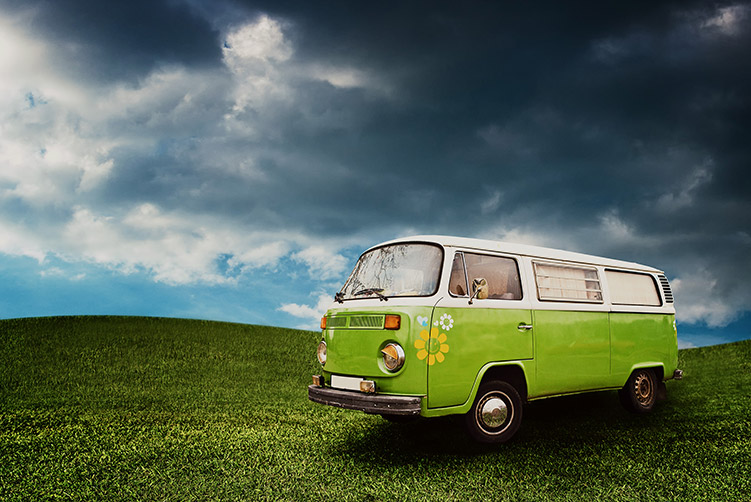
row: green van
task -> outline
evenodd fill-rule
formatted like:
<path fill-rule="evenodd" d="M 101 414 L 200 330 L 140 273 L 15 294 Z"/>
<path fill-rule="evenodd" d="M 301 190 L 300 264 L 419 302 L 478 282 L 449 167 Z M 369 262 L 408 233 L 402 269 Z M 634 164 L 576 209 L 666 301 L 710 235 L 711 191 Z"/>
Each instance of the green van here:
<path fill-rule="evenodd" d="M 665 395 L 665 380 L 683 376 L 677 365 L 677 337 L 673 299 L 668 281 L 662 271 L 634 263 L 547 248 L 465 238 L 437 236 L 416 236 L 383 243 L 364 252 L 321 322 L 322 338 L 316 353 L 323 370 L 308 388 L 310 401 L 380 415 L 395 422 L 414 416 L 432 417 L 463 413 L 469 433 L 479 442 L 504 443 L 518 430 L 522 419 L 522 403 L 547 397 L 618 388 L 620 400 L 628 410 L 638 413 L 650 412 L 657 400 Z"/>

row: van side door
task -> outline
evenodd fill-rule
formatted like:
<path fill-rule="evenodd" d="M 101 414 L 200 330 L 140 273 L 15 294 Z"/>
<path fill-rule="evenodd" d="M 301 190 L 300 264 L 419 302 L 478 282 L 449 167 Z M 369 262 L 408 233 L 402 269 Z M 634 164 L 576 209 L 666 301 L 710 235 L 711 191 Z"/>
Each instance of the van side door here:
<path fill-rule="evenodd" d="M 532 259 L 527 266 L 532 275 L 536 298 L 532 301 L 535 338 L 536 374 L 535 388 L 530 390 L 530 397 L 535 397 L 611 387 L 610 376 L 610 340 L 609 307 L 604 300 L 598 268 L 590 265 Z"/>
<path fill-rule="evenodd" d="M 449 276 L 448 294 L 442 297 L 435 306 L 429 326 L 425 326 L 416 344 L 423 347 L 416 357 L 425 359 L 428 366 L 428 408 L 434 408 L 461 405 L 467 401 L 480 369 L 488 363 L 516 360 L 532 360 L 534 344 L 530 303 L 522 288 L 520 258 L 471 251 L 456 251 L 452 259 L 447 252 L 447 259 L 452 261 Z"/>

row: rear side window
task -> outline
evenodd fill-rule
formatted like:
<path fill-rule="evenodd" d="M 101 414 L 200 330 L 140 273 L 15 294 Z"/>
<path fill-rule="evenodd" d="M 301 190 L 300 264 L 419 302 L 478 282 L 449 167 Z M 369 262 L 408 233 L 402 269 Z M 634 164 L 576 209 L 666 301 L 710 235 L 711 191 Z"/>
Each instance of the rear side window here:
<path fill-rule="evenodd" d="M 534 262 L 535 273 L 539 300 L 558 301 L 591 302 L 601 303 L 603 298 L 597 268 L 591 267 Z"/>
<path fill-rule="evenodd" d="M 605 273 L 610 291 L 612 304 L 629 305 L 652 306 L 660 306 L 661 302 L 656 283 L 651 275 L 637 273 L 606 270 Z"/>
<path fill-rule="evenodd" d="M 510 258 L 470 253 L 457 253 L 454 259 L 449 287 L 452 294 L 456 296 L 467 296 L 471 285 L 476 279 L 484 279 L 487 283 L 487 299 L 521 300 L 522 292 L 518 267 L 516 261 Z"/>

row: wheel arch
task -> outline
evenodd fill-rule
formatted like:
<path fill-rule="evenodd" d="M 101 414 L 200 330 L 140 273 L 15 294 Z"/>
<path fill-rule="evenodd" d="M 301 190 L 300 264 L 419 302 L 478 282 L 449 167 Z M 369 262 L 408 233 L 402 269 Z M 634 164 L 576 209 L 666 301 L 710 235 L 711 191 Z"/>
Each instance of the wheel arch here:
<path fill-rule="evenodd" d="M 479 376 L 473 389 L 472 395 L 470 397 L 470 402 L 474 401 L 479 386 L 486 382 L 493 380 L 500 380 L 505 381 L 513 386 L 517 391 L 523 402 L 527 402 L 528 392 L 528 385 L 525 371 L 520 362 L 507 362 L 487 365 L 481 369 Z"/>
<path fill-rule="evenodd" d="M 528 384 L 527 375 L 524 369 L 524 361 L 520 360 L 514 361 L 493 362 L 487 363 L 478 370 L 473 384 L 467 399 L 464 403 L 454 406 L 438 408 L 425 408 L 421 414 L 426 417 L 437 416 L 441 416 L 453 414 L 464 414 L 468 412 L 472 406 L 476 398 L 480 387 L 483 383 L 494 380 L 501 380 L 506 381 L 516 389 L 523 403 L 527 401 L 528 391 Z M 425 399 L 423 403 L 428 402 Z"/>
<path fill-rule="evenodd" d="M 635 371 L 642 369 L 651 369 L 655 372 L 655 376 L 658 383 L 664 381 L 665 372 L 665 368 L 663 362 L 644 362 L 642 363 L 634 364 L 631 368 L 628 374 L 626 379 L 623 383 L 624 386 L 628 380 Z"/>

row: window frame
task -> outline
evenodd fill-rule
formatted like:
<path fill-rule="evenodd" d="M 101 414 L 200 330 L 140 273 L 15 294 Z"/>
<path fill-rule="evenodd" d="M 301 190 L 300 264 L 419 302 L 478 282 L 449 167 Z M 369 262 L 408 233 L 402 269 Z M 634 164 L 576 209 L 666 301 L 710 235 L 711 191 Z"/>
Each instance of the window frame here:
<path fill-rule="evenodd" d="M 450 296 L 456 298 L 469 298 L 468 276 L 466 268 L 466 262 L 464 258 L 464 251 L 456 251 L 452 260 L 451 264 L 451 268 L 449 274 L 448 287 L 448 291 Z M 462 268 L 464 275 L 464 283 L 466 294 L 460 295 L 454 294 L 451 290 L 451 283 L 453 268 L 453 264 L 457 257 L 457 255 L 461 257 Z"/>
<path fill-rule="evenodd" d="M 600 276 L 598 268 L 594 265 L 538 260 L 532 260 L 533 272 L 537 294 L 538 301 L 543 302 L 581 303 L 588 304 L 601 305 L 605 303 L 602 278 Z M 582 291 L 587 292 L 591 291 L 599 293 L 599 299 L 560 297 L 550 297 L 542 295 L 540 281 L 540 273 L 538 273 L 538 265 L 589 271 L 594 271 L 597 279 L 582 279 L 550 276 L 546 275 L 542 276 L 558 279 L 568 280 L 597 281 L 599 290 L 591 290 L 587 288 L 580 290 L 573 290 L 569 288 L 547 288 L 543 287 L 542 289 L 559 289 L 562 291 Z"/>
<path fill-rule="evenodd" d="M 457 295 L 451 292 L 451 273 L 449 273 L 448 288 L 449 295 L 454 298 L 470 298 L 469 278 L 465 254 L 469 254 L 474 255 L 511 260 L 516 268 L 516 277 L 518 277 L 518 283 L 520 294 L 520 298 L 486 298 L 481 301 L 491 300 L 494 301 L 508 301 L 519 302 L 525 300 L 525 289 L 524 282 L 522 278 L 520 263 L 518 258 L 514 256 L 498 255 L 490 253 L 470 251 L 461 250 L 457 250 L 454 255 L 454 260 L 457 255 L 461 254 L 465 283 L 467 294 L 463 295 Z M 451 269 L 453 272 L 453 259 Z"/>
<path fill-rule="evenodd" d="M 417 240 L 413 241 L 405 241 L 389 242 L 378 245 L 361 253 L 349 275 L 343 284 L 339 291 L 341 293 L 350 281 L 357 270 L 362 257 L 369 253 L 386 247 L 400 245 L 413 245 L 417 244 L 430 246 L 440 249 L 440 256 L 438 271 L 437 270 L 436 286 L 430 294 L 420 295 L 410 295 L 388 296 L 386 298 L 427 298 L 435 296 L 440 290 L 443 277 L 443 265 L 446 255 L 446 250 L 441 244 L 434 242 Z M 342 301 L 348 301 L 371 300 L 376 297 L 368 296 L 359 297 L 342 298 Z"/>
<path fill-rule="evenodd" d="M 657 283 L 655 277 L 651 274 L 646 272 L 642 272 L 609 268 L 605 268 L 604 271 L 606 280 L 608 280 L 608 285 L 610 301 L 612 305 L 624 307 L 661 307 L 665 306 L 665 300 L 663 297 L 663 292 L 660 284 Z M 656 296 L 659 302 L 658 304 L 626 303 L 617 302 L 613 300 L 613 289 L 607 276 L 607 272 L 612 272 L 644 276 L 649 277 L 652 281 L 655 290 Z"/>

